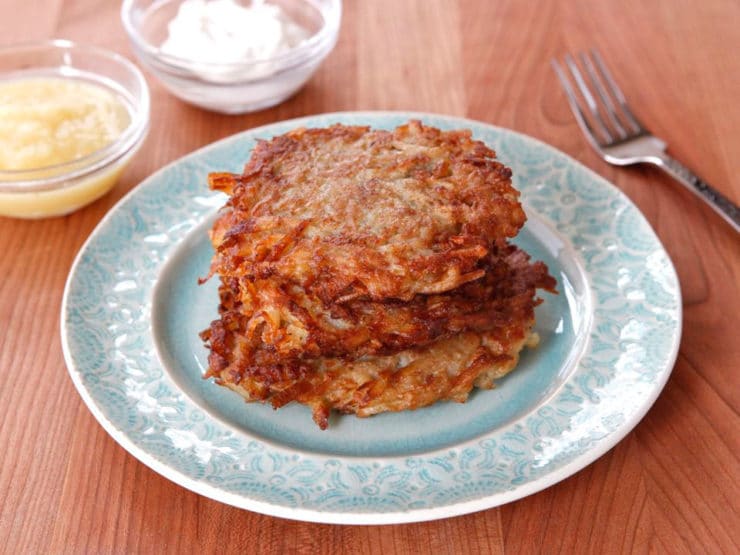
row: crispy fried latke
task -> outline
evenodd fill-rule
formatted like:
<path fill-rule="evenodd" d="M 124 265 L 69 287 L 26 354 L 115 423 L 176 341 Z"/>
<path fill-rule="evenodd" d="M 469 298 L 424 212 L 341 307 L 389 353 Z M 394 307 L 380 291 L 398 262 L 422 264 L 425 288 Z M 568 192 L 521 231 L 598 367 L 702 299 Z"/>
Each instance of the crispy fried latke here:
<path fill-rule="evenodd" d="M 497 324 L 506 313 L 504 304 L 519 294 L 530 300 L 535 287 L 553 289 L 545 264 L 539 262 L 529 265 L 526 253 L 501 241 L 478 266 L 486 272 L 483 277 L 451 291 L 433 295 L 417 295 L 407 303 L 393 299 L 383 302 L 366 299 L 353 299 L 327 307 L 316 297 L 310 295 L 294 284 L 281 284 L 273 280 L 241 280 L 229 277 L 221 286 L 221 293 L 238 298 L 242 314 L 249 315 L 244 331 L 254 349 L 248 356 L 259 364 L 274 364 L 290 359 L 303 359 L 321 356 L 348 357 L 390 354 L 407 348 L 423 346 L 436 340 L 452 336 L 463 331 L 485 331 Z"/>
<path fill-rule="evenodd" d="M 555 282 L 541 262 L 530 263 L 528 255 L 505 241 L 516 234 L 526 219 L 510 181 L 511 171 L 494 159 L 496 154 L 465 131 L 441 131 L 413 121 L 390 132 L 338 125 L 325 129 L 300 129 L 258 144 L 242 175 L 210 174 L 210 186 L 231 196 L 210 234 L 215 251 L 210 273 L 221 276 L 219 316 L 201 336 L 210 349 L 208 376 L 252 401 L 270 402 L 275 409 L 295 400 L 311 407 L 316 424 L 326 429 L 331 409 L 364 417 L 383 412 L 419 408 L 443 399 L 465 402 L 473 386 L 488 388 L 516 366 L 521 348 L 538 340 L 532 330 L 537 288 L 554 292 Z"/>
<path fill-rule="evenodd" d="M 530 332 L 534 322 L 534 308 L 540 301 L 536 296 L 536 288 L 554 290 L 555 281 L 541 262 L 530 264 L 527 254 L 513 246 L 507 246 L 488 275 L 489 285 L 479 284 L 480 291 L 450 293 L 447 300 L 453 302 L 456 295 L 464 302 L 486 290 L 477 313 L 459 315 L 460 328 L 455 333 L 441 334 L 435 339 L 394 349 L 389 347 L 374 354 L 347 353 L 340 355 L 326 351 L 312 355 L 307 351 L 280 355 L 263 334 L 266 324 L 261 319 L 255 326 L 255 313 L 242 303 L 236 280 L 225 280 L 220 287 L 221 315 L 201 337 L 210 344 L 209 376 L 253 401 L 268 401 L 276 408 L 294 400 L 311 406 L 316 423 L 325 429 L 330 410 L 367 416 L 381 412 L 418 408 L 444 399 L 464 402 L 473 386 L 489 389 L 494 386 L 493 380 L 501 377 L 513 369 L 517 362 L 519 352 L 531 337 Z M 361 326 L 347 328 L 365 339 Z M 376 316 L 382 320 L 383 303 L 378 303 Z M 288 336 L 297 332 L 287 329 L 283 332 Z"/>
<path fill-rule="evenodd" d="M 410 300 L 417 293 L 433 294 L 450 290 L 484 275 L 477 266 L 495 239 L 514 236 L 526 220 L 515 189 L 511 186 L 511 170 L 496 160 L 494 152 L 479 141 L 472 141 L 470 131 L 441 131 L 414 121 L 390 131 L 337 125 L 324 129 L 299 129 L 258 144 L 242 175 L 211 174 L 210 187 L 229 193 L 228 208 L 213 228 L 212 238 L 216 252 L 212 272 L 254 280 L 271 278 L 296 284 L 328 303 L 357 298 Z"/>

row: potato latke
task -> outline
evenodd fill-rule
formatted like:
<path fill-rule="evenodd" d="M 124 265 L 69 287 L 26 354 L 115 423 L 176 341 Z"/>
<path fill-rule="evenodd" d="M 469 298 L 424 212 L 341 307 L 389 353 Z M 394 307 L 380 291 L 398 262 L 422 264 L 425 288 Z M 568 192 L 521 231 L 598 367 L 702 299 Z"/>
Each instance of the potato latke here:
<path fill-rule="evenodd" d="M 527 254 L 505 242 L 521 228 L 526 218 L 510 181 L 511 171 L 495 159 L 495 153 L 465 131 L 441 131 L 413 121 L 390 132 L 338 125 L 323 129 L 300 129 L 258 144 L 242 175 L 220 174 L 209 175 L 211 187 L 231 195 L 210 234 L 215 251 L 210 273 L 220 275 L 220 317 L 201 335 L 210 348 L 208 376 L 251 400 L 268 401 L 276 408 L 294 400 L 311 406 L 316 423 L 325 429 L 331 409 L 360 416 L 421 407 L 445 398 L 464 402 L 473 386 L 491 388 L 495 379 L 512 370 L 524 345 L 537 339 L 532 333 L 537 288 L 554 291 L 555 282 L 541 262 L 530 263 Z"/>

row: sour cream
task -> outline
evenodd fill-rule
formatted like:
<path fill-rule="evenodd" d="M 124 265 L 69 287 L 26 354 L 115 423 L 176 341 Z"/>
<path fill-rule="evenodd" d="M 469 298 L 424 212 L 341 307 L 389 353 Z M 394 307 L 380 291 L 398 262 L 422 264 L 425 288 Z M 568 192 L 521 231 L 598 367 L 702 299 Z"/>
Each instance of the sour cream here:
<path fill-rule="evenodd" d="M 207 79 L 225 82 L 263 77 L 274 73 L 276 66 L 269 60 L 294 48 L 310 36 L 308 30 L 291 20 L 279 5 L 266 3 L 262 0 L 255 0 L 248 6 L 241 5 L 234 0 L 187 0 L 180 5 L 176 16 L 168 23 L 168 37 L 160 46 L 160 53 L 188 61 L 192 70 Z"/>

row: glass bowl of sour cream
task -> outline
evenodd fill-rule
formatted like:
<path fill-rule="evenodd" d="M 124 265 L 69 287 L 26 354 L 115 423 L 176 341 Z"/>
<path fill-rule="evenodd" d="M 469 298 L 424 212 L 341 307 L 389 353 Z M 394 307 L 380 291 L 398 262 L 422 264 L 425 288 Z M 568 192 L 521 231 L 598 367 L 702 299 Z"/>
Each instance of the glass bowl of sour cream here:
<path fill-rule="evenodd" d="M 67 214 L 101 197 L 115 185 L 120 174 L 144 141 L 149 127 L 150 100 L 148 87 L 141 72 L 134 64 L 114 52 L 64 40 L 53 40 L 0 48 L 0 216 L 39 218 Z"/>
<path fill-rule="evenodd" d="M 187 102 L 212 111 L 234 114 L 256 111 L 278 104 L 298 91 L 307 81 L 336 44 L 341 20 L 341 0 L 124 0 L 121 10 L 122 22 L 131 40 L 134 52 L 144 65 L 174 95 Z"/>

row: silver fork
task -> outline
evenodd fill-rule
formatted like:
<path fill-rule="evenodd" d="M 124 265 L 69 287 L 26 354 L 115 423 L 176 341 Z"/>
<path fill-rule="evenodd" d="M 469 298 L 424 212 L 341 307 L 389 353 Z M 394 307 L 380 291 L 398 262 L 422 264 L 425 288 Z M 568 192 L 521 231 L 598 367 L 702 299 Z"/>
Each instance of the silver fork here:
<path fill-rule="evenodd" d="M 656 165 L 704 201 L 734 228 L 736 232 L 740 232 L 740 209 L 734 203 L 696 175 L 689 169 L 666 153 L 666 142 L 651 134 L 630 109 L 624 95 L 609 72 L 597 51 L 592 50 L 590 56 L 582 52 L 579 56 L 581 65 L 585 70 L 587 80 L 571 55 L 565 55 L 565 63 L 582 96 L 583 102 L 579 102 L 570 81 L 558 62 L 554 58 L 551 63 L 565 92 L 571 109 L 580 127 L 591 145 L 605 161 L 615 165 L 629 165 L 643 163 Z M 596 91 L 600 104 L 592 93 L 592 88 Z M 585 111 L 580 107 L 585 104 Z"/>

